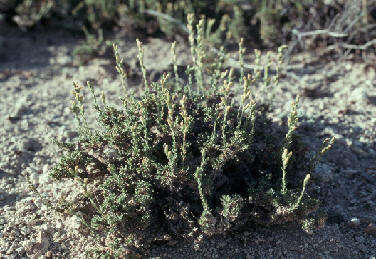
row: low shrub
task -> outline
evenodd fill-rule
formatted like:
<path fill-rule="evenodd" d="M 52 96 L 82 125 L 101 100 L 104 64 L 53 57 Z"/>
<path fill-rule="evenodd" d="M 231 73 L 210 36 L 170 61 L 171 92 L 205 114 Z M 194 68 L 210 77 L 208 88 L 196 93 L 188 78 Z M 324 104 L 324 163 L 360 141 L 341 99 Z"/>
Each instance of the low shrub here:
<path fill-rule="evenodd" d="M 260 83 L 266 88 L 278 84 L 278 75 L 269 75 L 270 63 L 246 76 L 242 64 L 239 82 L 235 79 L 234 72 L 223 67 L 223 55 L 206 64 L 207 52 L 202 44 L 204 20 L 198 22 L 197 27 L 193 26 L 193 16 L 188 16 L 193 65 L 187 68 L 187 81 L 182 80 L 177 73 L 175 42 L 172 46 L 174 72 L 164 74 L 158 82 L 149 82 L 143 60 L 143 48 L 141 42 L 137 42 L 139 50 L 138 56 L 144 80 L 144 91 L 138 96 L 127 88 L 126 73 L 122 66 L 122 60 L 114 44 L 114 50 L 118 71 L 121 75 L 124 94 L 121 107 L 108 104 L 103 94 L 101 104 L 92 84 L 86 84 L 94 100 L 94 107 L 98 114 L 98 127 L 91 128 L 87 123 L 83 98 L 83 87 L 74 82 L 74 98 L 72 109 L 79 124 L 79 138 L 73 143 L 55 141 L 65 153 L 50 174 L 57 181 L 68 179 L 76 180 L 82 187 L 82 192 L 72 200 L 63 200 L 56 209 L 80 216 L 92 235 L 99 237 L 96 252 L 116 257 L 130 253 L 145 253 L 151 244 L 159 240 L 167 240 L 172 237 L 189 239 L 198 241 L 204 237 L 236 231 L 241 231 L 251 224 L 271 225 L 292 222 L 300 223 L 305 228 L 312 225 L 311 213 L 317 209 L 319 202 L 307 192 L 310 175 L 321 156 L 331 147 L 334 139 L 326 139 L 321 150 L 312 158 L 307 155 L 305 145 L 300 141 L 296 130 L 298 121 L 297 108 L 298 99 L 293 103 L 288 122 L 287 132 L 280 134 L 267 116 L 265 106 L 256 102 L 251 89 Z M 240 65 L 245 51 L 242 40 L 239 45 Z M 242 86 L 240 98 L 233 93 L 237 85 Z M 279 48 L 279 56 L 281 60 L 283 48 Z"/>

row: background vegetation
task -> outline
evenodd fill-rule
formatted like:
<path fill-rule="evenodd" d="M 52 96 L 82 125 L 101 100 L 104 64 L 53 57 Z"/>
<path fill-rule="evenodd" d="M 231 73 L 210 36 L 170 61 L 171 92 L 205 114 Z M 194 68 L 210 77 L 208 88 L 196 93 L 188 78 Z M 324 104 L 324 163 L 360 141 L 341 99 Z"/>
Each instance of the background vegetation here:
<path fill-rule="evenodd" d="M 220 37 L 237 41 L 242 37 L 248 42 L 252 42 L 262 46 L 270 47 L 293 41 L 298 42 L 297 47 L 307 47 L 306 39 L 308 39 L 308 47 L 319 42 L 330 44 L 341 42 L 356 44 L 365 44 L 375 37 L 375 0 L 306 0 L 302 1 L 288 0 L 210 0 L 206 1 L 190 0 L 84 0 L 80 1 L 68 0 L 53 1 L 49 0 L 0 0 L 0 11 L 3 21 L 14 24 L 25 30 L 40 25 L 55 25 L 72 30 L 85 28 L 91 32 L 98 34 L 99 30 L 117 27 L 121 28 L 125 27 L 140 30 L 148 34 L 163 33 L 169 37 L 183 33 L 187 14 L 192 12 L 198 17 L 203 14 L 209 19 L 214 19 L 207 25 L 213 30 L 228 28 L 227 34 Z"/>

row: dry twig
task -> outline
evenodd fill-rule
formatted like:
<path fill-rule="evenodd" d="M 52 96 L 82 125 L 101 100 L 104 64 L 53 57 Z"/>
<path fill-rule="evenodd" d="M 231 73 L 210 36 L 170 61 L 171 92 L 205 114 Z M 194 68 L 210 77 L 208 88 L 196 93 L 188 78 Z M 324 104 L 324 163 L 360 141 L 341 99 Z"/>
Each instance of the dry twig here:
<path fill-rule="evenodd" d="M 374 45 L 376 45 L 376 39 L 374 39 L 362 45 L 358 45 L 343 43 L 339 43 L 333 46 L 329 46 L 328 49 L 329 50 L 336 49 L 337 47 L 341 47 L 346 49 L 355 50 L 365 50 Z"/>
<path fill-rule="evenodd" d="M 299 40 L 303 37 L 311 36 L 324 35 L 332 37 L 339 38 L 347 37 L 348 35 L 347 33 L 335 32 L 334 32 L 327 30 L 317 30 L 306 32 L 300 32 L 293 28 L 292 33 L 295 35 L 299 38 Z"/>

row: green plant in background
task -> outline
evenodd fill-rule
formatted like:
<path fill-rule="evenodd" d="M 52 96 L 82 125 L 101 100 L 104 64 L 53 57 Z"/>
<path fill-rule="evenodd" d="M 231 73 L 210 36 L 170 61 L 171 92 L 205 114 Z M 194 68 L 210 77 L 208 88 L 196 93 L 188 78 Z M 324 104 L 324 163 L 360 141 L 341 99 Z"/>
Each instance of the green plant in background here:
<path fill-rule="evenodd" d="M 44 1 L 43 1 L 24 0 L 23 2 L 18 5 L 17 4 L 16 11 L 17 15 L 14 18 L 14 20 L 21 28 L 26 29 L 26 28 L 31 26 L 38 22 L 43 18 L 49 15 L 53 6 L 54 5 L 52 0 Z"/>
<path fill-rule="evenodd" d="M 101 105 L 93 86 L 88 83 L 87 88 L 91 93 L 94 100 L 94 108 L 98 114 L 98 127 L 90 128 L 85 117 L 83 87 L 74 82 L 72 110 L 80 126 L 79 139 L 74 143 L 55 142 L 66 152 L 50 173 L 55 180 L 73 179 L 82 186 L 82 192 L 72 201 L 62 201 L 60 207 L 67 209 L 69 204 L 75 204 L 68 212 L 79 215 L 91 234 L 98 237 L 98 252 L 112 256 L 126 255 L 130 248 L 144 253 L 154 241 L 173 237 L 199 240 L 203 237 L 242 229 L 253 223 L 268 225 L 295 222 L 301 223 L 305 229 L 308 225 L 307 216 L 317 209 L 319 201 L 307 194 L 307 185 L 314 166 L 333 143 L 333 139 L 326 139 L 323 147 L 310 164 L 296 135 L 298 98 L 294 103 L 288 121 L 288 130 L 285 137 L 274 133 L 272 124 L 261 105 L 257 104 L 252 93 L 252 88 L 259 80 L 268 82 L 269 78 L 260 78 L 265 70 L 246 76 L 242 67 L 239 83 L 234 78 L 234 70 L 229 71 L 221 66 L 221 56 L 211 62 L 210 70 L 205 69 L 203 62 L 208 54 L 201 43 L 205 21 L 201 19 L 195 26 L 192 14 L 188 18 L 193 64 L 192 68 L 187 69 L 188 81 L 183 83 L 177 73 L 175 42 L 172 46 L 174 71 L 173 76 L 166 72 L 158 82 L 149 82 L 143 60 L 142 42 L 137 41 L 145 91 L 138 96 L 126 89 L 126 75 L 116 46 L 114 46 L 115 58 L 125 92 L 121 108 L 107 103 L 103 94 Z M 242 91 L 240 100 L 236 100 L 233 93 L 238 85 Z M 245 50 L 241 40 L 239 48 L 241 64 Z M 307 172 L 301 176 L 300 171 Z"/>
<path fill-rule="evenodd" d="M 80 65 L 85 64 L 91 59 L 97 55 L 105 54 L 104 53 L 105 51 L 108 46 L 107 42 L 104 41 L 103 35 L 103 31 L 102 29 L 98 29 L 98 33 L 96 34 L 90 33 L 84 26 L 83 28 L 86 38 L 81 44 L 74 48 L 73 53 L 72 53 L 75 59 L 75 63 L 79 64 Z"/>
<path fill-rule="evenodd" d="M 115 26 L 130 26 L 148 33 L 154 33 L 160 31 L 171 38 L 181 31 L 187 22 L 186 18 L 188 13 L 194 13 L 196 17 L 203 15 L 208 18 L 208 24 L 207 31 L 212 32 L 213 42 L 220 44 L 226 39 L 238 42 L 242 37 L 257 42 L 260 38 L 265 46 L 275 46 L 287 42 L 293 37 L 292 30 L 304 30 L 327 29 L 348 34 L 352 41 L 356 41 L 360 39 L 368 40 L 367 29 L 362 28 L 370 24 L 368 4 L 365 0 L 360 1 L 354 0 L 344 2 L 317 0 L 306 0 L 302 1 L 290 0 L 214 0 L 207 1 L 189 0 L 85 0 L 78 1 L 70 0 L 53 1 L 48 0 L 1 0 L 0 5 L 0 13 L 4 12 L 11 16 L 13 21 L 23 28 L 27 28 L 35 25 L 42 19 L 51 19 L 58 17 L 60 26 L 77 30 L 84 25 L 91 30 L 107 29 Z M 226 31 L 226 35 L 221 34 Z"/>
<path fill-rule="evenodd" d="M 273 46 L 278 42 L 286 41 L 286 39 L 293 28 L 298 28 L 309 22 L 308 18 L 312 16 L 309 13 L 311 8 L 318 10 L 324 10 L 325 5 L 324 1 L 305 0 L 301 1 L 291 0 L 255 0 L 254 2 L 257 7 L 254 19 L 260 21 L 260 37 L 266 45 Z"/>

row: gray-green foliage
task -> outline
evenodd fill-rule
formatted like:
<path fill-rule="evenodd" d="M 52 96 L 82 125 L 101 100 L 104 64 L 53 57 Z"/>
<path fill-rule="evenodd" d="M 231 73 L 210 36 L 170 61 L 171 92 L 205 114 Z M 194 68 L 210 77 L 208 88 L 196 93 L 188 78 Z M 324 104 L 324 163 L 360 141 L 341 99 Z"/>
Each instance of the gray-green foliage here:
<path fill-rule="evenodd" d="M 210 31 L 216 31 L 212 39 L 218 43 L 219 38 L 232 38 L 239 42 L 241 37 L 248 37 L 253 40 L 260 39 L 267 45 L 275 46 L 287 41 L 293 36 L 291 33 L 293 29 L 308 30 L 327 28 L 331 30 L 348 33 L 352 40 L 363 39 L 365 32 L 361 28 L 369 24 L 367 5 L 362 4 L 363 1 L 351 0 L 341 4 L 337 1 L 309 0 L 300 1 L 292 0 L 212 0 L 208 1 L 194 0 L 85 0 L 78 1 L 70 0 L 54 1 L 50 0 L 1 0 L 0 5 L 0 13 L 5 12 L 12 16 L 13 21 L 23 28 L 27 28 L 37 24 L 42 18 L 49 19 L 58 16 L 60 25 L 73 29 L 79 28 L 83 25 L 96 31 L 116 24 L 120 26 L 127 24 L 139 29 L 150 32 L 155 32 L 158 28 L 168 36 L 173 36 L 181 30 L 177 23 L 183 24 L 187 22 L 186 18 L 188 13 L 193 13 L 197 16 L 205 15 L 211 21 L 208 26 Z M 229 29 L 226 36 L 220 35 L 227 27 Z M 351 10 L 360 9 L 352 15 Z"/>
<path fill-rule="evenodd" d="M 241 229 L 252 223 L 268 225 L 290 222 L 300 222 L 307 228 L 306 216 L 317 208 L 319 201 L 308 195 L 306 189 L 312 169 L 305 156 L 303 144 L 297 140 L 295 131 L 297 123 L 296 101 L 291 112 L 286 136 L 272 134 L 273 124 L 267 119 L 262 105 L 257 105 L 251 91 L 259 77 L 250 75 L 242 77 L 243 92 L 240 101 L 236 101 L 233 92 L 235 81 L 233 74 L 214 61 L 204 65 L 212 69 L 204 69 L 203 61 L 207 54 L 200 43 L 200 35 L 204 21 L 200 21 L 197 26 L 193 26 L 193 16 L 189 17 L 192 42 L 193 68 L 187 70 L 189 81 L 184 83 L 178 76 L 174 57 L 175 76 L 166 72 L 158 82 L 148 82 L 146 69 L 143 64 L 143 45 L 138 41 L 140 63 L 144 80 L 144 91 L 139 97 L 126 90 L 126 74 L 122 66 L 122 60 L 114 46 L 117 68 L 122 78 L 122 83 L 126 92 L 120 108 L 107 103 L 103 95 L 100 103 L 93 86 L 88 83 L 87 88 L 92 93 L 100 127 L 92 130 L 86 121 L 82 86 L 74 82 L 74 99 L 72 110 L 80 124 L 80 137 L 75 143 L 56 142 L 65 153 L 50 175 L 55 179 L 73 179 L 82 185 L 82 193 L 76 197 L 74 209 L 70 209 L 70 213 L 79 213 L 93 235 L 104 236 L 112 242 L 100 245 L 108 247 L 101 252 L 114 256 L 125 255 L 128 248 L 147 249 L 149 244 L 168 234 L 177 238 L 197 238 Z M 327 140 L 324 147 L 314 159 L 318 159 L 332 144 L 332 140 Z M 305 169 L 307 174 L 302 176 L 298 171 Z M 175 43 L 171 51 L 175 55 Z M 66 200 L 65 208 L 69 207 Z"/>

